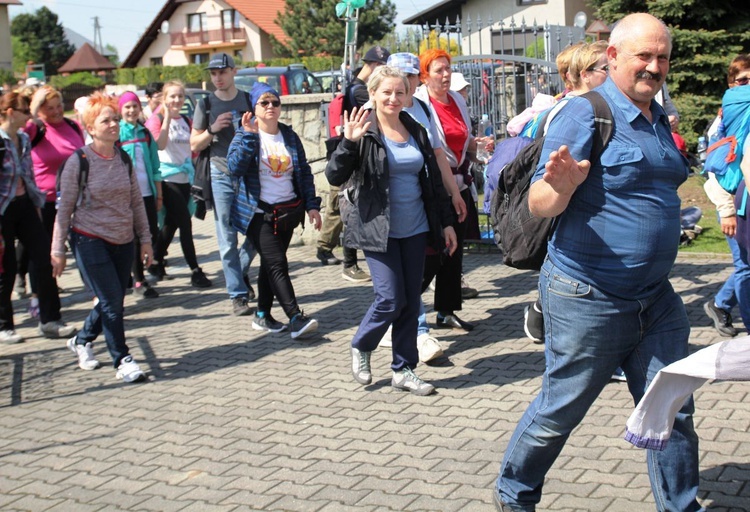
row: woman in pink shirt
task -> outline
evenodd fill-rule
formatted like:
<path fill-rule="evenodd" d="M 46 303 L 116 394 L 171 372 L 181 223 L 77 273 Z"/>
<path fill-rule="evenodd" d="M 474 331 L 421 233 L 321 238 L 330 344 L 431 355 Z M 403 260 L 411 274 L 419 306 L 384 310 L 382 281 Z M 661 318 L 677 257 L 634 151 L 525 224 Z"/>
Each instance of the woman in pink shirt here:
<path fill-rule="evenodd" d="M 83 131 L 78 123 L 64 117 L 64 106 L 61 93 L 47 84 L 36 91 L 31 101 L 30 108 L 32 117 L 23 128 L 31 141 L 31 154 L 36 184 L 45 195 L 45 203 L 42 209 L 42 222 L 50 241 L 55 218 L 56 182 L 57 171 L 71 154 L 85 144 Z M 26 273 L 30 270 L 32 295 L 30 313 L 34 317 L 38 316 L 39 310 L 36 294 L 36 282 L 35 271 L 24 245 L 19 243 L 16 250 L 18 265 L 15 287 L 16 294 L 21 297 L 26 294 Z"/>

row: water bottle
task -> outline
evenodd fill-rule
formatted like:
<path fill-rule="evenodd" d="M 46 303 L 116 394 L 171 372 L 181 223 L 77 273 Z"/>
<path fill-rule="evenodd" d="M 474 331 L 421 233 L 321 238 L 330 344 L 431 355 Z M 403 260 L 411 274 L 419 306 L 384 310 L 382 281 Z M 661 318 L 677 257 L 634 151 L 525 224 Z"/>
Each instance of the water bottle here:
<path fill-rule="evenodd" d="M 705 162 L 707 155 L 707 142 L 705 136 L 700 136 L 698 140 L 697 147 L 697 151 L 699 158 L 700 162 Z"/>
<path fill-rule="evenodd" d="M 478 127 L 477 133 L 479 137 L 491 137 L 494 141 L 493 132 L 493 128 L 487 114 L 482 114 Z M 486 163 L 490 159 L 490 155 L 486 148 L 486 142 L 482 141 L 477 141 L 477 149 L 476 158 L 481 161 Z"/>

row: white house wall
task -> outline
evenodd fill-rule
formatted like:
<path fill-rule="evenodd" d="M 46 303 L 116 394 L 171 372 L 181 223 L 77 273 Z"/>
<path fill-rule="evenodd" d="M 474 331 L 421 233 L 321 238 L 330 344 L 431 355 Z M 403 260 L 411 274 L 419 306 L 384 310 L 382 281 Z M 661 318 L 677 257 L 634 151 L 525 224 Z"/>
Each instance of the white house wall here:
<path fill-rule="evenodd" d="M 0 68 L 12 70 L 12 50 L 9 15 L 7 5 L 0 5 Z"/>
<path fill-rule="evenodd" d="M 157 37 L 138 62 L 138 67 L 146 67 L 151 65 L 151 59 L 155 57 L 161 57 L 164 66 L 178 66 L 185 65 L 190 63 L 189 55 L 181 48 L 171 49 L 170 33 L 182 32 L 186 31 L 188 14 L 206 13 L 206 30 L 220 29 L 222 25 L 221 11 L 234 8 L 227 3 L 211 0 L 206 0 L 202 2 L 187 2 L 179 5 L 169 20 L 169 33 L 159 33 Z M 260 28 L 241 15 L 240 27 L 244 29 L 246 34 L 246 45 L 242 48 L 243 60 L 262 60 L 263 56 L 270 56 L 270 45 L 264 45 Z M 202 52 L 214 53 L 221 50 L 202 49 Z"/>

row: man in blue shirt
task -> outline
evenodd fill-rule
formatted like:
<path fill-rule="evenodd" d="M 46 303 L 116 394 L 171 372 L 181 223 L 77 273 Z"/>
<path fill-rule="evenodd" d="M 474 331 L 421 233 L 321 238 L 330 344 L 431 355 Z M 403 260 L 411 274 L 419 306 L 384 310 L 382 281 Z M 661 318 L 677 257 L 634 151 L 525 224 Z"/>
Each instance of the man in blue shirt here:
<path fill-rule="evenodd" d="M 667 114 L 654 99 L 667 75 L 672 44 L 669 31 L 661 21 L 648 14 L 634 14 L 624 17 L 613 30 L 607 51 L 610 78 L 597 89 L 612 109 L 615 127 L 613 137 L 597 161 L 589 162 L 594 134 L 593 108 L 587 100 L 574 97 L 552 121 L 529 195 L 530 210 L 537 216 L 559 216 L 559 224 L 549 244 L 548 258 L 541 269 L 539 287 L 546 329 L 546 366 L 540 391 L 519 422 L 507 448 L 494 493 L 496 508 L 506 511 L 533 511 L 541 498 L 545 475 L 563 448 L 572 430 L 579 424 L 618 366 L 624 370 L 632 396 L 637 403 L 658 371 L 665 366 L 688 355 L 689 325 L 684 305 L 667 278 L 676 256 L 680 233 L 680 202 L 676 189 L 687 177 L 688 169 L 671 136 Z M 657 510 L 700 511 L 696 496 L 699 482 L 698 440 L 693 427 L 693 398 L 678 412 L 670 442 L 648 450 L 648 469 Z"/>

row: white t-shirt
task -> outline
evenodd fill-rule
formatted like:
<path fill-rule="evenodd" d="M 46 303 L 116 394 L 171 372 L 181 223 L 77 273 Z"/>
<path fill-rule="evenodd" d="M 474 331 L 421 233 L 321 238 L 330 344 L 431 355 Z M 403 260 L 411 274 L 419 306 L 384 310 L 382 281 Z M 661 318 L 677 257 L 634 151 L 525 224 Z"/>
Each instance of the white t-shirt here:
<path fill-rule="evenodd" d="M 134 168 L 142 197 L 149 197 L 153 195 L 152 189 L 151 189 L 145 163 L 142 146 L 140 143 L 134 144 L 135 155 Z"/>
<path fill-rule="evenodd" d="M 269 134 L 260 130 L 260 156 L 259 175 L 261 190 L 260 199 L 270 205 L 294 200 L 296 196 L 293 183 L 293 168 L 290 155 L 284 143 L 283 137 L 280 131 L 276 134 Z"/>
<path fill-rule="evenodd" d="M 168 143 L 165 149 L 158 152 L 160 162 L 173 164 L 177 166 L 181 165 L 186 161 L 190 159 L 192 155 L 190 148 L 190 128 L 188 124 L 182 116 L 171 120 L 169 127 Z M 178 173 L 163 178 L 163 181 L 174 183 L 188 183 L 189 179 L 188 175 L 184 173 Z"/>

